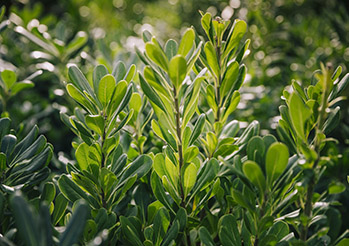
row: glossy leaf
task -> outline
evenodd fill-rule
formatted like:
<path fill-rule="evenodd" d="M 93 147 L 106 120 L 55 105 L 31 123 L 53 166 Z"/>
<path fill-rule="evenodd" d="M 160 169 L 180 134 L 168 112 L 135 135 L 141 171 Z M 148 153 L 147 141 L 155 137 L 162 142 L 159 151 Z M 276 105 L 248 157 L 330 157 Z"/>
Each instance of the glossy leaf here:
<path fill-rule="evenodd" d="M 265 178 L 261 169 L 259 165 L 253 161 L 247 160 L 243 165 L 243 171 L 245 175 L 250 181 L 252 183 L 259 189 L 261 193 L 265 193 L 266 187 L 266 183 Z"/>
<path fill-rule="evenodd" d="M 171 59 L 169 65 L 169 75 L 172 82 L 176 89 L 179 90 L 185 78 L 187 71 L 187 66 L 186 61 L 183 56 L 179 55 L 177 55 Z"/>
<path fill-rule="evenodd" d="M 98 90 L 98 95 L 97 93 L 98 98 L 104 107 L 109 103 L 112 97 L 116 84 L 115 78 L 111 75 L 104 75 L 106 76 L 102 77 L 99 83 Z"/>
<path fill-rule="evenodd" d="M 269 148 L 267 151 L 266 158 L 266 172 L 268 184 L 271 188 L 271 186 L 276 179 L 282 174 L 288 164 L 289 154 L 288 148 L 284 144 L 280 143 L 273 143 Z"/>
<path fill-rule="evenodd" d="M 178 49 L 178 54 L 182 55 L 184 57 L 188 54 L 191 49 L 192 49 L 195 37 L 195 33 L 193 29 L 192 28 L 188 28 L 184 34 L 181 41 L 179 46 Z"/>
<path fill-rule="evenodd" d="M 74 244 L 78 242 L 79 239 L 82 234 L 84 227 L 88 217 L 89 209 L 88 205 L 87 204 L 84 200 L 80 200 L 76 206 L 75 210 L 73 214 L 73 215 L 69 221 L 69 223 L 60 238 L 59 246 L 69 246 Z"/>
<path fill-rule="evenodd" d="M 299 138 L 303 139 L 303 141 L 305 141 L 307 136 L 305 134 L 305 124 L 308 119 L 311 115 L 311 110 L 306 106 L 302 100 L 296 93 L 292 93 L 289 100 L 289 112 L 292 123 L 297 134 Z"/>

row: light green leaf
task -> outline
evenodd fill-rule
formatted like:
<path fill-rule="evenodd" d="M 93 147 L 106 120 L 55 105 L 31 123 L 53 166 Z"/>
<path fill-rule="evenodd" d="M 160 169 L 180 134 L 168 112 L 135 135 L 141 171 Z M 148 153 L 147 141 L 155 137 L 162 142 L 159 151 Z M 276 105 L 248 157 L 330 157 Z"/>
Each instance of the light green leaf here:
<path fill-rule="evenodd" d="M 185 78 L 187 71 L 187 66 L 185 58 L 181 55 L 176 55 L 176 56 L 172 58 L 169 64 L 169 75 L 171 80 L 178 92 Z"/>
<path fill-rule="evenodd" d="M 250 181 L 253 184 L 259 189 L 263 195 L 266 189 L 266 183 L 265 178 L 262 171 L 260 167 L 256 162 L 248 160 L 243 165 L 243 171 L 245 175 Z"/>
<path fill-rule="evenodd" d="M 17 80 L 17 76 L 15 72 L 10 70 L 5 70 L 1 72 L 1 78 L 4 83 L 4 84 L 7 89 L 7 90 L 11 89 L 11 88 L 15 83 Z"/>
<path fill-rule="evenodd" d="M 98 94 L 99 83 L 102 78 L 103 77 L 108 74 L 108 69 L 103 65 L 99 65 L 95 67 L 93 73 L 93 87 L 96 94 Z"/>
<path fill-rule="evenodd" d="M 220 68 L 218 62 L 216 53 L 215 49 L 212 44 L 212 43 L 208 41 L 205 45 L 204 47 L 204 51 L 206 55 L 207 61 L 211 71 L 212 71 L 217 78 L 221 77 L 220 76 Z"/>
<path fill-rule="evenodd" d="M 116 82 L 114 76 L 113 76 L 109 74 L 101 78 L 98 88 L 98 98 L 99 100 L 105 108 L 107 106 L 111 99 L 115 88 L 116 88 Z"/>
<path fill-rule="evenodd" d="M 87 115 L 85 118 L 86 125 L 93 131 L 102 136 L 104 131 L 104 118 L 102 116 L 98 115 Z"/>
<path fill-rule="evenodd" d="M 297 134 L 299 138 L 300 138 L 305 142 L 307 137 L 304 130 L 306 121 L 308 120 L 312 113 L 310 109 L 308 107 L 296 93 L 292 93 L 289 99 L 289 112 L 292 123 Z"/>
<path fill-rule="evenodd" d="M 169 60 L 177 54 L 178 46 L 177 42 L 175 40 L 171 39 L 170 39 L 166 42 L 165 47 L 165 51 L 166 55 Z"/>
<path fill-rule="evenodd" d="M 197 175 L 197 168 L 195 164 L 191 163 L 185 168 L 183 177 L 182 178 L 182 183 L 184 191 L 184 198 L 187 197 L 187 196 L 194 186 L 196 181 Z"/>
<path fill-rule="evenodd" d="M 193 29 L 192 28 L 188 28 L 183 36 L 180 44 L 178 50 L 178 54 L 182 55 L 184 57 L 187 55 L 192 48 L 194 43 L 195 37 L 195 33 Z"/>
<path fill-rule="evenodd" d="M 239 44 L 240 41 L 246 32 L 247 26 L 246 22 L 242 21 L 243 20 L 236 19 L 234 22 L 233 27 L 232 27 L 230 32 L 228 38 L 223 55 L 223 59 L 224 58 L 229 55 L 230 52 L 234 49 L 236 49 Z"/>
<path fill-rule="evenodd" d="M 34 83 L 30 81 L 26 80 L 24 81 L 15 83 L 12 87 L 11 90 L 12 96 L 15 95 L 19 92 L 25 89 L 28 89 L 34 87 Z"/>
<path fill-rule="evenodd" d="M 146 53 L 151 60 L 163 69 L 163 70 L 168 71 L 168 60 L 161 48 L 153 43 L 148 42 L 145 46 Z"/>
<path fill-rule="evenodd" d="M 222 81 L 220 90 L 221 96 L 222 98 L 227 95 L 230 90 L 231 90 L 233 85 L 237 78 L 239 73 L 239 64 L 235 61 L 231 63 L 230 63 L 225 73 Z"/>
<path fill-rule="evenodd" d="M 269 148 L 267 151 L 266 158 L 266 172 L 268 184 L 271 187 L 274 181 L 282 174 L 286 167 L 288 163 L 289 153 L 288 149 L 286 145 L 282 143 L 273 143 Z"/>

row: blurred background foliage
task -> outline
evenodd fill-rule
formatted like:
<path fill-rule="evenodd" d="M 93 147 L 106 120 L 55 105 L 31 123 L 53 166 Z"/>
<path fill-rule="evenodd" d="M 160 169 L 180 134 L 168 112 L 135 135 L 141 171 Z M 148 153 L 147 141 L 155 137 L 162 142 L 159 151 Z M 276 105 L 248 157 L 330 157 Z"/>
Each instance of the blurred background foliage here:
<path fill-rule="evenodd" d="M 46 0 L 2 0 L 1 4 L 6 7 L 6 13 L 2 19 L 4 23 L 0 35 L 0 62 L 1 70 L 8 69 L 15 71 L 19 79 L 23 80 L 34 73 L 41 75 L 32 79 L 36 87 L 21 92 L 9 100 L 7 110 L 15 125 L 29 129 L 37 123 L 50 142 L 56 143 L 55 148 L 56 153 L 69 151 L 72 135 L 62 124 L 59 118 L 59 112 L 73 111 L 75 105 L 65 94 L 63 87 L 64 81 L 68 80 L 66 65 L 74 62 L 87 74 L 92 75 L 92 68 L 97 64 L 103 63 L 111 70 L 114 63 L 121 59 L 127 63 L 139 63 L 135 54 L 134 45 L 141 49 L 143 44 L 141 37 L 143 31 L 148 30 L 160 40 L 171 38 L 178 40 L 186 27 L 193 26 L 201 34 L 199 10 L 211 12 L 213 16 L 217 15 L 227 20 L 237 18 L 245 20 L 248 24 L 247 38 L 251 38 L 250 55 L 245 59 L 248 69 L 248 75 L 242 90 L 241 101 L 234 116 L 238 120 L 249 122 L 256 119 L 261 123 L 262 133 L 274 132 L 278 119 L 278 107 L 281 102 L 282 89 L 294 79 L 305 85 L 311 83 L 313 72 L 321 62 L 342 66 L 344 74 L 349 70 L 349 2 L 340 0 L 335 1 L 319 0 L 229 0 L 112 0 L 62 0 L 58 1 Z M 341 106 L 346 108 L 342 116 L 343 126 L 335 133 L 345 146 L 349 133 L 348 122 L 348 108 L 343 101 Z M 34 35 L 39 41 L 30 36 Z"/>

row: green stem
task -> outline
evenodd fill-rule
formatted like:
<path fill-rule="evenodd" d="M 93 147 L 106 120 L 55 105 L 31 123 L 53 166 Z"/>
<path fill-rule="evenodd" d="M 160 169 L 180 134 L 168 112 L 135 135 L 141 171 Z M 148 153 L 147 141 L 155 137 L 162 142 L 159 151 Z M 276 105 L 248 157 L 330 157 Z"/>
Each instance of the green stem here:
<path fill-rule="evenodd" d="M 178 145 L 179 165 L 179 179 L 180 185 L 179 183 L 181 195 L 181 206 L 184 207 L 185 207 L 184 197 L 184 193 L 183 188 L 181 182 L 181 170 L 184 164 L 182 144 L 181 131 L 180 117 L 179 104 L 177 92 L 175 87 L 173 87 L 174 99 L 176 118 L 176 131 L 178 139 Z"/>
<path fill-rule="evenodd" d="M 316 183 L 317 178 L 316 169 L 318 165 L 320 160 L 320 156 L 321 138 L 319 138 L 319 134 L 321 134 L 322 130 L 325 120 L 326 116 L 327 100 L 329 92 L 328 89 L 328 80 L 332 78 L 329 76 L 329 72 L 327 69 L 324 77 L 325 81 L 324 82 L 325 87 L 322 96 L 322 102 L 318 118 L 317 123 L 315 138 L 314 149 L 317 154 L 317 158 L 314 163 L 312 169 L 314 170 L 314 174 L 311 179 L 307 188 L 306 199 L 304 210 L 304 214 L 308 219 L 312 217 L 312 212 L 313 206 L 312 202 Z M 308 236 L 309 222 L 308 220 L 305 225 L 301 227 L 300 239 L 303 241 L 306 241 Z"/>
<path fill-rule="evenodd" d="M 220 74 L 217 79 L 216 77 L 217 83 L 216 91 L 217 107 L 217 116 L 215 120 L 216 122 L 220 121 L 220 117 L 221 103 L 220 86 L 221 88 L 222 77 Z M 216 52 L 219 69 L 219 72 L 221 69 L 221 49 L 220 45 L 217 45 L 216 48 Z"/>

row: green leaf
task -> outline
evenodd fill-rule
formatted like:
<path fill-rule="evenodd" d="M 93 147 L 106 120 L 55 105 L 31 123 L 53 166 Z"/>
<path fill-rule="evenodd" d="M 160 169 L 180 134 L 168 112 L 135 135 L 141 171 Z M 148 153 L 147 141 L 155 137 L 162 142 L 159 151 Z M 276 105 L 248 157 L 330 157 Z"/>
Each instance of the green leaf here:
<path fill-rule="evenodd" d="M 94 112 L 96 112 L 95 106 L 91 103 L 91 101 L 87 98 L 85 94 L 81 93 L 73 84 L 67 84 L 66 88 L 70 96 L 81 105 L 87 109 L 87 111 Z"/>
<path fill-rule="evenodd" d="M 231 89 L 234 83 L 238 77 L 239 71 L 239 64 L 235 61 L 233 62 L 231 62 L 227 68 L 222 81 L 220 90 L 221 96 L 222 98 L 228 94 L 228 93 Z"/>
<path fill-rule="evenodd" d="M 213 72 L 216 77 L 219 78 L 220 76 L 220 69 L 217 58 L 216 52 L 211 42 L 209 41 L 205 43 L 204 50 L 204 51 L 206 55 L 207 61 L 210 68 L 211 72 Z"/>
<path fill-rule="evenodd" d="M 7 167 L 7 158 L 5 154 L 4 153 L 0 153 L 0 172 L 3 172 Z"/>
<path fill-rule="evenodd" d="M 259 136 L 253 136 L 249 141 L 247 147 L 247 153 L 248 159 L 260 163 L 264 160 L 261 159 L 264 157 L 265 149 L 265 145 L 263 139 Z"/>
<path fill-rule="evenodd" d="M 85 200 L 88 200 L 88 198 L 85 192 L 70 179 L 64 174 L 59 178 L 58 183 L 58 185 L 60 190 L 66 198 L 72 202 L 74 202 L 82 198 Z"/>
<path fill-rule="evenodd" d="M 139 93 L 133 93 L 130 100 L 129 104 L 129 108 L 134 110 L 134 115 L 137 116 L 142 106 L 142 99 Z"/>
<path fill-rule="evenodd" d="M 178 221 L 174 221 L 174 222 L 167 232 L 165 236 L 164 235 L 164 239 L 161 244 L 163 246 L 171 245 L 175 245 L 175 240 L 177 237 L 179 233 L 180 226 Z"/>
<path fill-rule="evenodd" d="M 346 186 L 344 184 L 337 182 L 338 183 L 334 183 L 330 184 L 329 188 L 328 189 L 329 194 L 337 194 L 341 193 L 346 190 Z"/>
<path fill-rule="evenodd" d="M 206 88 L 206 97 L 207 103 L 211 109 L 212 109 L 214 114 L 217 114 L 218 108 L 216 100 L 215 89 L 213 86 L 214 85 L 209 84 Z"/>
<path fill-rule="evenodd" d="M 228 107 L 225 111 L 222 120 L 224 122 L 228 119 L 229 115 L 236 109 L 240 101 L 240 95 L 239 91 L 234 91 L 234 92 L 230 99 L 230 103 Z"/>
<path fill-rule="evenodd" d="M 85 91 L 93 98 L 95 98 L 95 96 L 90 84 L 89 83 L 86 78 L 76 65 L 72 65 L 74 66 L 70 66 L 68 70 L 68 74 L 71 81 L 81 92 Z"/>
<path fill-rule="evenodd" d="M 78 242 L 79 239 L 83 232 L 88 216 L 89 212 L 89 208 L 85 200 L 80 200 L 77 204 L 74 212 L 73 215 L 69 221 L 69 223 L 60 238 L 59 246 L 70 246 Z"/>
<path fill-rule="evenodd" d="M 243 165 L 243 171 L 245 175 L 250 181 L 252 183 L 259 189 L 263 195 L 266 190 L 266 183 L 265 178 L 262 171 L 260 167 L 256 162 L 248 160 Z"/>
<path fill-rule="evenodd" d="M 64 58 L 72 56 L 72 54 L 81 48 L 86 44 L 88 40 L 88 36 L 86 32 L 80 31 L 75 35 L 75 37 L 69 43 L 65 48 L 65 54 L 66 54 Z"/>
<path fill-rule="evenodd" d="M 40 238 L 38 224 L 38 218 L 33 216 L 34 215 L 29 205 L 21 195 L 15 194 L 12 198 L 10 202 L 13 210 L 15 220 L 18 230 L 19 234 L 23 241 L 27 245 L 31 246 L 40 245 Z"/>
<path fill-rule="evenodd" d="M 76 150 L 75 154 L 77 162 L 79 166 L 80 170 L 87 170 L 89 165 L 90 163 L 91 165 L 91 161 L 89 157 L 89 145 L 88 145 L 84 142 L 80 144 Z"/>
<path fill-rule="evenodd" d="M 15 135 L 9 134 L 10 135 L 5 135 L 2 139 L 0 148 L 0 152 L 4 153 L 6 155 L 7 159 L 9 159 L 15 147 L 16 142 L 17 144 L 17 139 Z"/>
<path fill-rule="evenodd" d="M 246 32 L 247 26 L 246 22 L 242 21 L 243 20 L 236 19 L 234 22 L 233 26 L 228 36 L 227 42 L 224 50 L 223 57 L 224 58 L 229 55 L 230 52 L 234 49 L 236 50 L 238 45 L 240 41 Z"/>
<path fill-rule="evenodd" d="M 152 160 L 149 156 L 145 155 L 139 155 L 134 161 L 129 164 L 127 168 L 121 176 L 119 180 L 118 185 L 116 188 L 117 189 L 130 177 L 137 175 L 138 178 L 141 178 L 148 173 L 151 168 L 152 164 Z"/>
<path fill-rule="evenodd" d="M 235 202 L 237 203 L 244 208 L 245 208 L 252 214 L 256 213 L 255 212 L 255 209 L 247 199 L 249 199 L 243 195 L 240 191 L 236 190 L 232 190 L 232 196 Z M 253 202 L 255 202 L 254 200 Z"/>
<path fill-rule="evenodd" d="M 166 176 L 169 180 L 173 186 L 173 187 L 177 188 L 178 186 L 178 181 L 179 177 L 178 175 L 176 166 L 172 163 L 168 157 L 161 153 L 160 153 L 155 156 L 153 164 L 153 167 L 155 171 L 159 176 L 161 178 L 164 176 Z"/>
<path fill-rule="evenodd" d="M 165 47 L 165 51 L 166 55 L 169 60 L 177 54 L 178 46 L 177 42 L 175 40 L 171 39 L 170 39 L 166 42 Z"/>
<path fill-rule="evenodd" d="M 98 93 L 99 83 L 102 78 L 103 77 L 108 74 L 108 69 L 103 65 L 98 65 L 94 68 L 93 75 L 93 87 L 96 94 L 98 95 Z"/>
<path fill-rule="evenodd" d="M 1 78 L 5 85 L 7 89 L 7 90 L 11 89 L 11 88 L 15 83 L 17 81 L 17 77 L 16 73 L 10 70 L 5 70 L 1 72 Z"/>
<path fill-rule="evenodd" d="M 9 133 L 11 124 L 11 120 L 8 118 L 1 118 L 0 121 L 0 139 L 2 140 L 5 135 Z"/>
<path fill-rule="evenodd" d="M 209 186 L 211 182 L 213 182 L 217 177 L 217 176 L 219 169 L 219 163 L 214 157 L 204 164 L 205 165 L 201 169 L 198 175 L 197 180 L 193 188 L 190 198 L 188 199 L 188 203 L 198 192 L 203 190 Z"/>
<path fill-rule="evenodd" d="M 131 244 L 129 245 L 139 246 L 143 246 L 142 242 L 140 239 L 139 232 L 137 228 L 129 221 L 129 219 L 123 216 L 121 216 L 120 219 L 121 224 L 121 228 L 123 233 L 127 239 Z"/>
<path fill-rule="evenodd" d="M 299 138 L 300 138 L 305 142 L 307 137 L 304 130 L 306 121 L 308 120 L 312 113 L 310 109 L 308 107 L 303 101 L 296 93 L 292 93 L 289 99 L 289 112 L 292 123 L 297 134 Z"/>
<path fill-rule="evenodd" d="M 156 92 L 145 80 L 141 74 L 139 74 L 140 84 L 143 91 L 146 96 L 157 106 L 163 111 L 166 112 L 165 106 L 164 105 L 158 94 Z"/>
<path fill-rule="evenodd" d="M 211 28 L 212 22 L 211 24 L 212 20 L 211 14 L 207 12 L 201 19 L 201 24 L 207 36 L 212 43 L 213 41 L 213 36 L 211 35 L 212 31 Z"/>
<path fill-rule="evenodd" d="M 187 70 L 187 66 L 185 58 L 181 55 L 177 55 L 171 59 L 169 65 L 169 75 L 172 82 L 175 87 L 178 91 L 182 84 L 186 76 Z"/>
<path fill-rule="evenodd" d="M 192 48 L 194 43 L 195 37 L 195 33 L 193 29 L 192 28 L 188 28 L 184 34 L 182 38 L 181 42 L 178 49 L 178 54 L 182 55 L 184 57 L 187 55 Z"/>
<path fill-rule="evenodd" d="M 196 181 L 197 175 L 197 168 L 195 164 L 191 163 L 188 165 L 187 165 L 184 171 L 184 174 L 182 178 L 182 184 L 184 191 L 184 198 L 188 197 L 187 196 L 194 186 Z"/>
<path fill-rule="evenodd" d="M 87 115 L 85 118 L 85 122 L 86 124 L 89 128 L 100 136 L 102 136 L 104 131 L 104 119 L 102 116 L 98 115 Z"/>
<path fill-rule="evenodd" d="M 28 89 L 34 87 L 34 83 L 30 81 L 21 81 L 23 82 L 18 82 L 13 85 L 11 89 L 12 96 L 16 95 L 16 94 L 25 89 Z"/>
<path fill-rule="evenodd" d="M 116 78 L 114 79 L 118 82 L 124 78 L 126 74 L 126 68 L 125 64 L 121 61 L 118 61 L 114 67 L 112 73 L 112 75 Z"/>
<path fill-rule="evenodd" d="M 197 146 L 189 146 L 191 147 L 185 148 L 184 153 L 184 163 L 190 163 L 193 159 L 199 155 L 199 150 Z"/>
<path fill-rule="evenodd" d="M 206 228 L 206 227 L 201 226 L 203 227 L 200 227 L 199 232 L 199 237 L 201 241 L 202 244 L 206 246 L 215 246 L 215 244 L 212 238 L 212 237 L 209 232 Z"/>
<path fill-rule="evenodd" d="M 241 245 L 241 240 L 236 219 L 233 215 L 229 214 L 222 216 L 219 222 L 219 227 L 218 232 L 220 240 L 223 246 L 232 246 L 232 245 L 236 246 Z"/>
<path fill-rule="evenodd" d="M 97 95 L 99 100 L 105 108 L 107 106 L 110 101 L 112 97 L 114 90 L 116 86 L 116 82 L 114 77 L 112 75 L 108 74 L 101 78 L 100 83 L 99 81 L 98 93 Z"/>
<path fill-rule="evenodd" d="M 274 223 L 272 227 L 268 230 L 267 234 L 270 235 L 274 235 L 276 237 L 277 241 L 279 241 L 287 235 L 288 235 L 289 231 L 289 227 L 287 223 L 283 221 L 276 221 L 278 222 Z"/>
<path fill-rule="evenodd" d="M 164 237 L 167 230 L 170 224 L 170 216 L 166 208 L 163 207 L 159 209 L 154 218 L 153 227 L 154 230 L 153 239 L 154 244 L 156 245 L 160 242 L 161 242 Z"/>
<path fill-rule="evenodd" d="M 338 246 L 345 246 L 349 245 L 349 238 L 345 238 L 343 239 L 337 244 L 335 245 Z"/>
<path fill-rule="evenodd" d="M 274 181 L 282 174 L 286 167 L 288 163 L 289 153 L 288 149 L 286 145 L 282 143 L 273 143 L 269 148 L 267 151 L 266 158 L 266 174 L 269 187 L 271 187 Z"/>
<path fill-rule="evenodd" d="M 161 48 L 153 43 L 148 42 L 145 46 L 146 53 L 151 60 L 159 66 L 165 71 L 168 71 L 168 60 Z"/>
<path fill-rule="evenodd" d="M 161 181 L 159 177 L 155 171 L 153 171 L 151 175 L 151 186 L 154 194 L 157 200 L 158 200 L 168 209 L 174 214 L 176 214 L 171 206 L 172 202 L 170 201 L 173 200 L 169 198 L 167 194 L 166 194 Z"/>
<path fill-rule="evenodd" d="M 124 80 L 128 82 L 129 83 L 131 82 L 135 75 L 136 71 L 136 66 L 133 64 L 132 64 L 126 74 L 124 78 Z"/>
<path fill-rule="evenodd" d="M 68 201 L 64 196 L 62 193 L 59 193 L 56 198 L 55 201 L 55 206 L 54 211 L 52 217 L 53 224 L 54 226 L 61 220 L 65 213 L 66 209 L 68 205 Z"/>
<path fill-rule="evenodd" d="M 54 200 L 56 193 L 55 185 L 51 182 L 46 182 L 48 183 L 45 183 L 41 196 L 41 200 L 45 201 L 49 204 Z"/>

